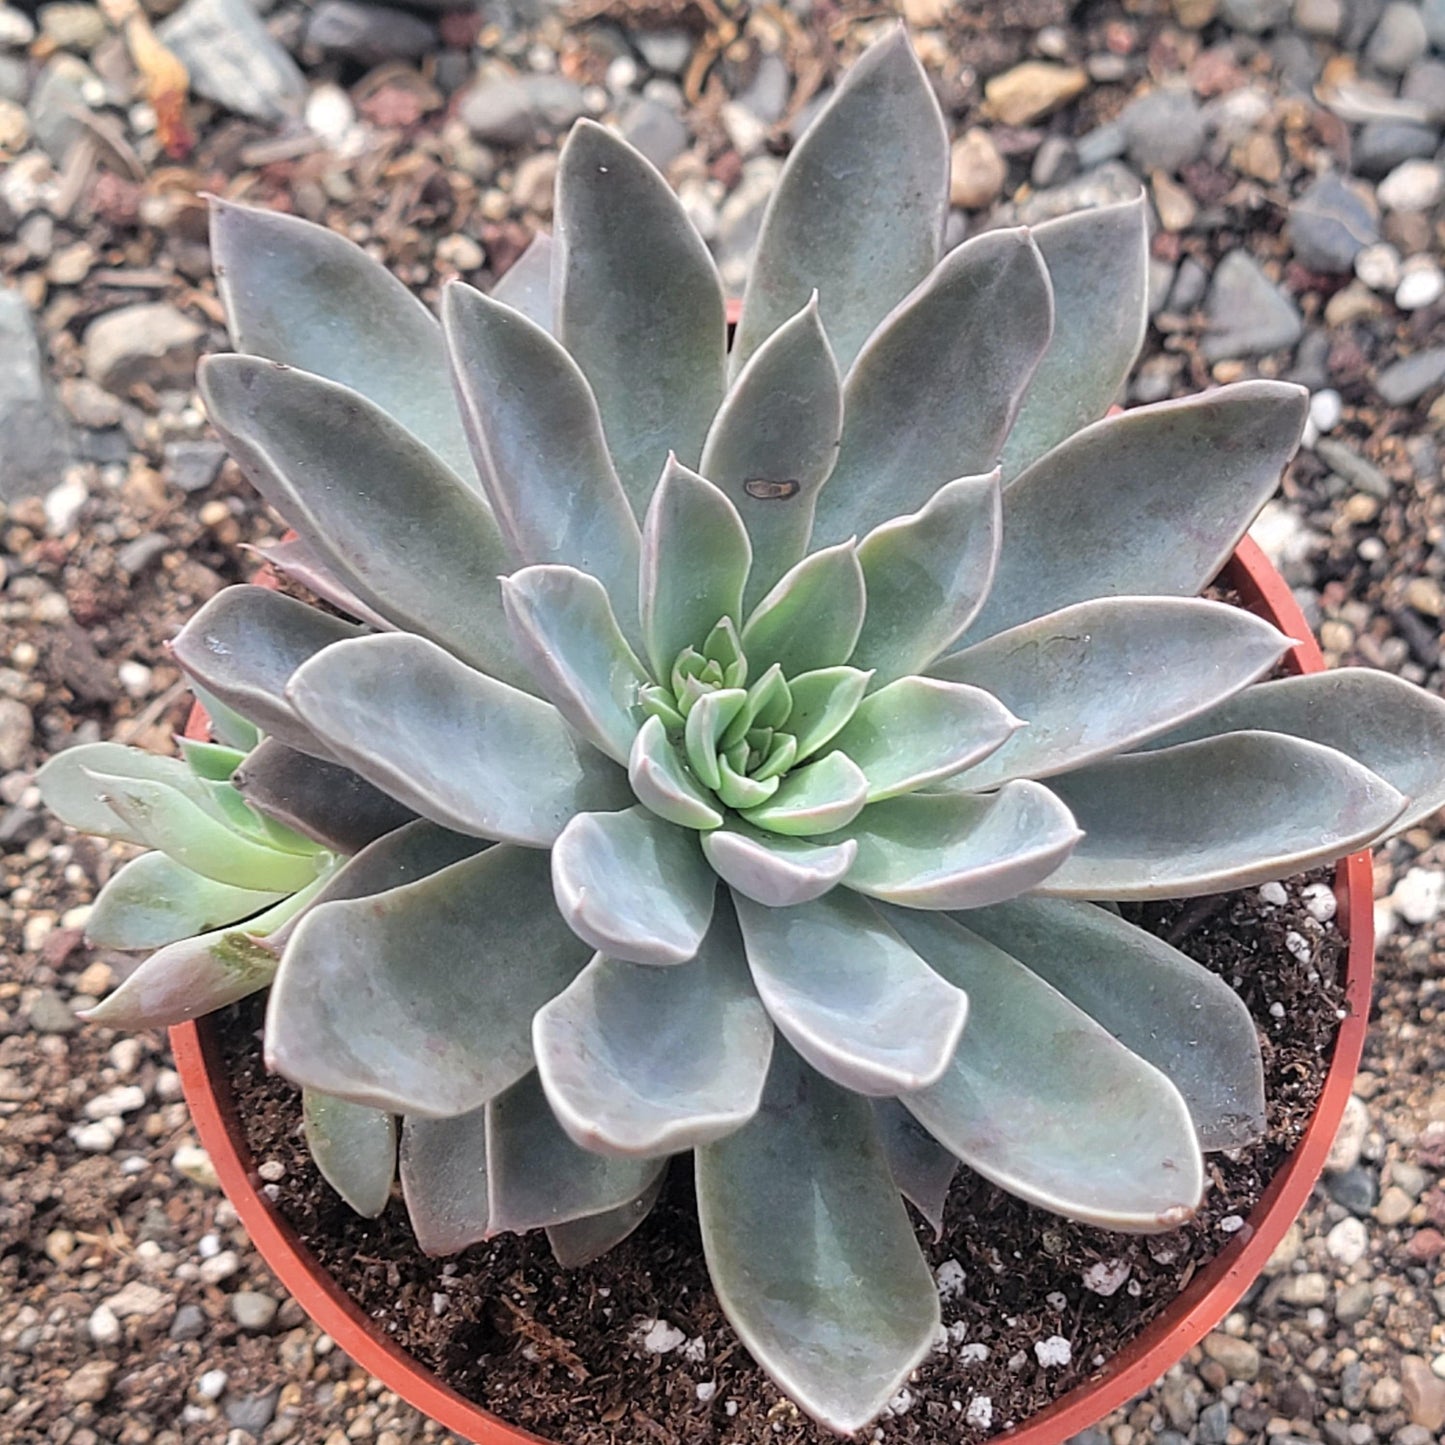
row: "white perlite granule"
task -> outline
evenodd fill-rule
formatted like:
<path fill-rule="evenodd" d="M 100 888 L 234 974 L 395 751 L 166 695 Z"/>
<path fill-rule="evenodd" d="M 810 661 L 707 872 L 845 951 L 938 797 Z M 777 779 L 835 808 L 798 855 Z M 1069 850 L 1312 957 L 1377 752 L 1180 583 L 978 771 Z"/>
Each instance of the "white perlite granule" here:
<path fill-rule="evenodd" d="M 1041 1367 L 1047 1368 L 1067 1366 L 1072 1360 L 1072 1349 L 1068 1340 L 1057 1334 L 1034 1344 L 1034 1353 Z"/>
<path fill-rule="evenodd" d="M 936 1284 L 941 1298 L 945 1300 L 961 1296 L 965 1291 L 966 1275 L 961 1265 L 956 1259 L 950 1258 L 939 1265 L 935 1273 Z"/>
<path fill-rule="evenodd" d="M 991 1427 L 993 1418 L 993 1405 L 990 1397 L 985 1395 L 975 1395 L 970 1400 L 965 1415 L 966 1422 L 978 1429 L 987 1429 Z"/>
<path fill-rule="evenodd" d="M 683 1331 L 664 1320 L 641 1320 L 633 1338 L 648 1354 L 660 1355 L 667 1354 L 684 1344 L 687 1338 Z"/>

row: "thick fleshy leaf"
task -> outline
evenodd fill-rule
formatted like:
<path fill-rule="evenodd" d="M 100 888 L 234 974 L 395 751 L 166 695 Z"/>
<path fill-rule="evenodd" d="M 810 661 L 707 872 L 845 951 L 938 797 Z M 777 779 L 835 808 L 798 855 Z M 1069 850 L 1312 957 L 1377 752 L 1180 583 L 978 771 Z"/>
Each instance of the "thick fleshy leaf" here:
<path fill-rule="evenodd" d="M 281 950 L 268 936 L 307 906 L 323 884 L 319 881 L 237 927 L 222 929 L 177 941 L 153 953 L 110 994 L 85 1015 L 86 1020 L 129 1031 L 169 1026 L 216 1011 L 269 985 L 275 977 Z"/>
<path fill-rule="evenodd" d="M 202 685 L 192 683 L 191 691 L 206 713 L 211 735 L 222 744 L 247 753 L 260 742 L 260 731 L 255 725 L 206 690 Z"/>
<path fill-rule="evenodd" d="M 533 1041 L 539 1076 L 555 1116 L 572 1139 L 583 1148 L 608 1154 L 650 1157 L 699 1147 L 741 1127 L 757 1111 L 773 1046 L 773 1027 L 753 988 L 735 922 L 725 910 L 720 912 L 696 958 L 683 969 L 651 968 L 598 955 L 568 989 L 542 1007 L 533 1023 Z"/>
<path fill-rule="evenodd" d="M 936 1084 L 958 1044 L 970 1006 L 966 995 L 940 977 L 884 921 L 871 903 L 843 889 L 824 898 L 787 908 L 769 908 L 739 897 L 736 904 L 754 984 L 776 1026 L 809 1064 L 830 1079 L 857 1093 L 886 1097 Z"/>
<path fill-rule="evenodd" d="M 246 356 L 209 357 L 200 369 L 200 388 L 210 418 L 248 479 L 307 542 L 342 584 L 400 628 L 433 638 L 467 662 L 516 685 L 526 685 L 525 673 L 512 657 L 497 578 L 513 569 L 513 559 L 484 500 L 397 424 L 359 394 L 314 376 Z"/>
<path fill-rule="evenodd" d="M 949 148 L 942 112 L 902 27 L 863 54 L 795 147 L 774 190 L 764 218 L 733 349 L 733 365 L 738 368 L 821 287 L 820 311 L 834 353 L 845 370 L 878 323 L 937 264 L 947 210 Z"/>
<path fill-rule="evenodd" d="M 799 837 L 810 837 L 846 827 L 863 809 L 867 799 L 868 783 L 862 771 L 842 752 L 833 752 L 819 760 L 790 772 L 769 801 L 744 813 L 746 820 L 767 832 Z"/>
<path fill-rule="evenodd" d="M 299 722 L 285 696 L 285 686 L 297 668 L 330 644 L 362 635 L 363 629 L 268 588 L 245 585 L 222 589 L 193 616 L 171 644 L 171 654 L 186 673 L 287 746 L 314 753 L 321 749 L 316 737 Z"/>
<path fill-rule="evenodd" d="M 867 607 L 863 628 L 853 654 L 854 665 L 874 669 L 874 687 L 917 673 L 946 650 L 965 629 L 982 604 L 992 580 L 1001 542 L 1001 494 L 997 470 L 983 476 L 959 478 L 940 488 L 918 512 L 889 521 L 871 531 L 857 546 L 857 557 L 865 579 Z"/>
<path fill-rule="evenodd" d="M 797 739 L 796 761 L 806 760 L 837 736 L 856 714 L 872 675 L 853 667 L 838 666 L 795 675 L 788 682 L 793 705 L 786 719 L 787 732 Z"/>
<path fill-rule="evenodd" d="M 1000 634 L 933 664 L 931 674 L 984 689 L 1028 723 L 998 750 L 953 780 L 953 785 L 975 792 L 1015 777 L 1047 777 L 1124 750 L 1211 706 L 1266 673 L 1290 647 L 1290 640 L 1270 624 L 1237 607 L 1207 600 L 1163 597 L 1102 598 L 1070 606 Z"/>
<path fill-rule="evenodd" d="M 367 1219 L 379 1216 L 388 1204 L 397 1161 L 397 1124 L 393 1115 L 313 1090 L 303 1090 L 303 1131 L 309 1152 L 321 1175 L 352 1209 Z"/>
<path fill-rule="evenodd" d="M 442 312 L 451 373 L 480 474 L 501 529 L 523 563 L 571 565 L 601 581 L 627 628 L 635 621 L 632 605 L 638 561 L 639 529 L 609 456 L 597 404 L 580 368 L 559 342 L 534 322 L 472 288 L 458 283 L 447 286 Z"/>
<path fill-rule="evenodd" d="M 629 781 L 638 800 L 660 818 L 686 828 L 705 830 L 719 827 L 724 820 L 710 793 L 704 789 L 687 766 L 682 756 L 668 739 L 664 725 L 657 717 L 649 717 L 638 732 L 629 761 Z"/>
<path fill-rule="evenodd" d="M 947 918 L 905 909 L 887 909 L 888 920 L 954 985 L 967 991 L 972 1005 L 969 1024 L 941 1083 L 901 1100 L 940 1143 L 978 1173 L 1032 1204 L 1099 1227 L 1142 1233 L 1171 1231 L 1190 1218 L 1203 1193 L 1203 1163 L 1185 1100 L 1163 1073 L 1118 1042 L 1107 1030 L 1016 960 Z"/>
<path fill-rule="evenodd" d="M 943 1214 L 947 1195 L 958 1168 L 958 1160 L 938 1143 L 897 1099 L 874 1099 L 873 1104 L 876 1127 L 895 1183 L 902 1194 L 914 1206 L 933 1229 L 936 1243 L 943 1238 Z"/>
<path fill-rule="evenodd" d="M 1003 474 L 1006 483 L 1077 430 L 1103 416 L 1119 392 L 1142 348 L 1148 317 L 1148 249 L 1147 206 L 1142 194 L 1135 200 L 1067 215 L 1031 228 L 1051 278 L 1055 311 L 1053 339 L 1031 382 L 1025 401 L 1003 448 Z"/>
<path fill-rule="evenodd" d="M 1395 787 L 1411 801 L 1405 811 L 1389 825 L 1393 833 L 1421 823 L 1445 804 L 1445 778 L 1439 764 L 1445 753 L 1445 701 L 1388 673 L 1368 668 L 1347 668 L 1276 680 L 1253 686 L 1155 742 L 1155 746 L 1182 742 L 1242 729 L 1257 729 L 1287 734 L 1331 747 L 1355 759 Z"/>
<path fill-rule="evenodd" d="M 751 543 L 737 510 L 722 490 L 669 456 L 645 515 L 640 581 L 640 605 L 644 645 L 656 678 L 665 683 L 679 654 L 689 647 L 699 649 L 721 618 L 740 619 L 752 555 Z"/>
<path fill-rule="evenodd" d="M 848 662 L 862 627 L 866 604 L 863 575 L 850 541 L 807 555 L 775 584 L 748 618 L 741 639 L 751 668 L 759 674 L 774 663 L 780 666 L 785 677 Z"/>
<path fill-rule="evenodd" d="M 538 232 L 518 258 L 497 282 L 491 292 L 492 298 L 509 306 L 548 331 L 553 329 L 552 274 L 552 238 L 546 233 Z"/>
<path fill-rule="evenodd" d="M 273 543 L 250 548 L 260 559 L 344 613 L 379 630 L 394 630 L 391 621 L 366 604 L 331 572 L 325 562 L 312 546 L 298 535 Z"/>
<path fill-rule="evenodd" d="M 437 382 L 445 367 L 441 330 L 433 315 L 388 270 L 339 233 L 292 216 L 212 198 L 211 203 L 211 250 L 218 288 L 235 350 L 322 376 L 359 392 L 402 424 L 474 485 L 469 452 L 453 400 Z"/>
<path fill-rule="evenodd" d="M 146 779 L 174 789 L 202 804 L 206 798 L 204 783 L 179 759 L 159 756 L 113 742 L 74 745 L 47 760 L 35 777 L 44 805 L 66 824 L 86 834 L 139 844 L 145 841 L 139 832 L 123 821 L 106 802 L 107 788 L 98 782 L 96 776 Z"/>
<path fill-rule="evenodd" d="M 549 1227 L 546 1232 L 555 1260 L 564 1269 L 579 1268 L 599 1258 L 631 1235 L 648 1217 L 656 1203 L 667 1177 L 665 1169 L 640 1196 L 612 1210 Z"/>
<path fill-rule="evenodd" d="M 1245 887 L 1289 875 L 1363 847 L 1402 814 L 1407 801 L 1396 789 L 1344 754 L 1312 742 L 1267 732 L 1241 732 L 1153 751 L 1113 758 L 1051 781 L 1085 833 L 1077 849 L 1037 891 L 1054 896 L 1120 900 L 1192 896 Z"/>
<path fill-rule="evenodd" d="M 551 868 L 557 908 L 579 938 L 615 958 L 645 965 L 671 965 L 693 958 L 712 920 L 717 882 L 701 853 L 694 833 L 663 820 L 640 806 L 616 812 L 579 813 L 564 829 L 551 850 Z"/>
<path fill-rule="evenodd" d="M 747 693 L 740 689 L 720 689 L 705 694 L 697 699 L 687 717 L 684 742 L 687 759 L 695 773 L 706 787 L 716 789 L 722 781 L 717 751 L 727 729 L 747 703 Z"/>
<path fill-rule="evenodd" d="M 981 688 L 920 677 L 903 677 L 867 697 L 834 742 L 868 777 L 868 803 L 895 797 L 947 778 L 994 752 L 1024 725 L 999 700 Z"/>
<path fill-rule="evenodd" d="M 856 857 L 856 843 L 849 841 L 831 845 L 820 845 L 801 839 L 750 828 L 740 820 L 702 836 L 702 851 L 716 873 L 733 889 L 768 908 L 784 908 L 820 897 L 839 883 Z"/>
<path fill-rule="evenodd" d="M 824 1080 L 781 1044 L 775 1054 L 761 1111 L 745 1129 L 696 1152 L 697 1207 L 708 1270 L 722 1308 L 750 1354 L 794 1401 L 829 1428 L 849 1434 L 872 1421 L 931 1349 L 939 1323 L 939 1296 L 886 1163 L 868 1102 Z"/>
<path fill-rule="evenodd" d="M 400 1148 L 400 1178 L 412 1229 L 423 1253 L 435 1257 L 453 1254 L 489 1237 L 486 1123 L 487 1111 L 485 1106 L 449 1118 L 431 1119 L 409 1116 L 403 1120 Z"/>
<path fill-rule="evenodd" d="M 168 784 L 145 778 L 91 774 L 97 788 L 129 832 L 145 846 L 159 850 L 184 867 L 216 882 L 247 890 L 291 894 L 311 883 L 329 860 L 322 854 L 286 853 L 233 830 L 187 795 Z"/>
<path fill-rule="evenodd" d="M 214 881 L 184 867 L 160 852 L 149 852 L 129 861 L 108 881 L 97 898 L 86 924 L 86 937 L 93 946 L 129 950 L 154 949 L 255 915 L 279 902 L 283 893 L 247 890 Z"/>
<path fill-rule="evenodd" d="M 456 831 L 540 847 L 551 844 L 573 814 L 590 809 L 624 806 L 629 799 L 625 776 L 595 750 L 580 742 L 553 706 L 468 667 L 425 639 L 403 634 L 384 634 L 335 645 L 298 670 L 287 691 L 298 713 L 341 762 L 418 813 Z"/>
<path fill-rule="evenodd" d="M 992 468 L 1052 332 L 1052 302 L 1047 270 L 1027 230 L 989 231 L 957 248 L 891 313 L 860 352 L 844 383 L 844 427 L 837 466 L 818 498 L 812 545 L 840 542 L 923 506 L 941 486 L 953 479 L 983 473 Z"/>
<path fill-rule="evenodd" d="M 533 566 L 502 579 L 503 602 L 518 655 L 530 671 L 536 686 L 575 730 L 613 760 L 626 766 L 641 718 L 637 695 L 652 681 L 621 631 L 603 585 L 593 577 L 567 566 Z"/>
<path fill-rule="evenodd" d="M 957 921 L 1011 955 L 1056 988 L 1127 1047 L 1168 1075 L 1187 1102 L 1202 1148 L 1209 1150 L 1241 1147 L 1261 1138 L 1266 1126 L 1264 1079 L 1257 1028 L 1241 997 L 1220 978 L 1156 936 L 1093 904 L 1060 899 L 1025 898 L 961 915 Z"/>
<path fill-rule="evenodd" d="M 1278 482 L 1299 441 L 1309 394 L 1300 386 L 1252 379 L 1186 399 L 1139 408 L 1084 428 L 1030 467 L 1003 495 L 1003 534 L 1006 540 L 989 594 L 967 637 L 973 642 L 1074 603 L 1096 597 L 1143 594 L 1194 596 L 1214 577 Z"/>
<path fill-rule="evenodd" d="M 292 935 L 271 992 L 266 1029 L 266 1065 L 299 1084 L 393 1112 L 441 1117 L 476 1109 L 531 1069 L 530 1024 L 536 1009 L 573 980 L 589 955 L 554 909 L 547 856 L 534 850 L 499 845 L 423 879 L 374 897 L 330 902 L 311 910 Z"/>
<path fill-rule="evenodd" d="M 335 853 L 353 854 L 416 818 L 412 811 L 344 767 L 290 749 L 274 738 L 268 738 L 246 758 L 231 779 L 250 806 Z"/>
<path fill-rule="evenodd" d="M 640 1197 L 666 1170 L 667 1158 L 609 1157 L 581 1148 L 568 1137 L 553 1114 L 535 1070 L 486 1105 L 488 1235 L 548 1228 L 618 1208 Z"/>
<path fill-rule="evenodd" d="M 207 742 L 182 736 L 176 739 L 182 757 L 189 768 L 199 778 L 213 782 L 229 781 L 237 768 L 247 755 L 244 751 L 213 742 Z"/>
<path fill-rule="evenodd" d="M 686 466 L 697 466 L 707 429 L 724 395 L 726 336 L 722 287 L 711 256 L 664 177 L 631 146 L 599 125 L 585 119 L 576 125 L 562 151 L 556 186 L 553 275 L 558 337 L 581 366 L 597 398 L 611 454 L 637 517 L 642 518 L 658 474 L 671 450 Z"/>
<path fill-rule="evenodd" d="M 815 295 L 806 306 L 768 338 L 740 373 L 711 426 L 702 455 L 701 470 L 734 504 L 752 541 L 753 570 L 744 604 L 750 609 L 782 575 L 804 556 L 811 531 L 816 493 L 835 465 L 842 428 L 842 380 L 822 327 Z"/>
<path fill-rule="evenodd" d="M 992 795 L 913 794 L 869 806 L 840 836 L 858 841 L 858 855 L 845 880 L 847 886 L 874 897 L 913 908 L 936 910 L 980 907 L 1025 892 L 1053 873 L 1079 843 L 1080 831 L 1067 807 L 1047 788 L 1032 782 L 1015 780 Z"/>

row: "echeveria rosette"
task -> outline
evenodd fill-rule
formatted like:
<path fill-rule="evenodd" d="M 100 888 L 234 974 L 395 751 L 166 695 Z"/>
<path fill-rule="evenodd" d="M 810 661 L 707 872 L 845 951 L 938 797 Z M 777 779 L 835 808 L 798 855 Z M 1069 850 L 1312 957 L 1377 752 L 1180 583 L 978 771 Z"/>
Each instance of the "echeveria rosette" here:
<path fill-rule="evenodd" d="M 420 817 L 359 853 L 292 927 L 267 1011 L 267 1059 L 337 1111 L 318 1133 L 351 1198 L 384 1203 L 400 1114 L 400 1181 L 422 1247 L 443 1254 L 502 1230 L 544 1228 L 564 1263 L 590 1259 L 637 1227 L 673 1154 L 693 1151 L 704 1245 L 720 1301 L 758 1362 L 812 1415 L 844 1432 L 872 1419 L 932 1345 L 940 1308 L 898 1193 L 934 1222 L 958 1160 L 1035 1204 L 1117 1230 L 1166 1230 L 1193 1211 L 1204 1187 L 1201 1151 L 1246 1143 L 1264 1123 L 1259 1047 L 1244 1005 L 1220 980 L 1096 901 L 1186 895 L 1266 880 L 1364 845 L 1445 802 L 1438 766 L 1445 708 L 1402 684 L 1366 671 L 1260 684 L 1289 641 L 1250 614 L 1199 598 L 1276 484 L 1304 423 L 1299 388 L 1252 381 L 1100 421 L 1138 353 L 1146 318 L 1143 200 L 941 249 L 949 150 L 938 106 L 901 30 L 864 55 L 790 156 L 765 219 L 732 353 L 719 280 L 705 247 L 660 176 L 622 140 L 583 122 L 560 158 L 554 239 L 540 238 L 491 295 L 449 286 L 440 325 L 390 276 L 342 238 L 294 219 L 218 204 L 213 242 L 238 355 L 211 359 L 202 376 L 210 416 L 247 474 L 298 535 L 274 559 L 365 626 L 352 626 L 251 588 L 221 594 L 180 636 L 176 658 L 216 699 L 261 723 L 292 755 L 354 775 Z"/>

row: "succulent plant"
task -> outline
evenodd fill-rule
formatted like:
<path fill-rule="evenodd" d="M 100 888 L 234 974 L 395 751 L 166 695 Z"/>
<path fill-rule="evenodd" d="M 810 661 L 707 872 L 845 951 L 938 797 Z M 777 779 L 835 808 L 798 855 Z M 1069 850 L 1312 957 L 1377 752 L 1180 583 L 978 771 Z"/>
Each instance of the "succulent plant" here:
<path fill-rule="evenodd" d="M 620 138 L 587 121 L 575 127 L 559 162 L 555 236 L 539 238 L 490 295 L 450 285 L 439 323 L 393 278 L 344 238 L 289 217 L 216 203 L 212 244 L 236 352 L 206 362 L 201 385 L 211 418 L 245 473 L 295 532 L 270 557 L 355 623 L 253 586 L 222 591 L 177 638 L 174 656 L 207 693 L 264 731 L 296 821 L 351 853 L 267 943 L 266 1060 L 304 1088 L 322 1170 L 365 1209 L 384 1205 L 395 1164 L 421 1247 L 442 1254 L 503 1231 L 545 1228 L 563 1263 L 586 1261 L 627 1235 L 651 1207 L 669 1157 L 692 1150 L 704 1249 L 721 1304 L 754 1357 L 807 1412 L 841 1432 L 873 1418 L 934 1343 L 940 1305 L 899 1191 L 935 1225 L 958 1161 L 1034 1204 L 1116 1230 L 1163 1231 L 1188 1218 L 1204 1191 L 1203 1152 L 1251 1140 L 1265 1119 L 1259 1045 L 1244 1005 L 1218 978 L 1100 902 L 1191 895 L 1272 879 L 1363 847 L 1445 803 L 1445 705 L 1366 670 L 1262 683 L 1291 641 L 1244 610 L 1199 598 L 1276 485 L 1305 421 L 1300 388 L 1257 380 L 1103 419 L 1144 338 L 1147 249 L 1143 201 L 975 238 L 941 256 L 949 150 L 940 109 L 901 30 L 865 53 L 788 158 L 767 213 L 731 350 L 720 283 L 706 248 L 661 176 Z M 282 791 L 248 760 L 240 793 L 274 816 Z M 205 967 L 181 1017 L 223 1000 Z M 340 798 L 359 789 L 370 821 L 358 832 Z M 56 808 L 95 832 L 96 813 Z"/>

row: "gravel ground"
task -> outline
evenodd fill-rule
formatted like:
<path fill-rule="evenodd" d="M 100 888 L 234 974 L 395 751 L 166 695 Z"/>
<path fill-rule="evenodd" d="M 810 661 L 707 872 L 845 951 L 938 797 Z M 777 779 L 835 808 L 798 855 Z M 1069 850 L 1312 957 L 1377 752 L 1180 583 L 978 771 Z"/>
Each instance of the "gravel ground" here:
<path fill-rule="evenodd" d="M 80 935 L 89 901 L 120 860 L 114 850 L 69 837 L 39 814 L 33 772 L 58 747 L 106 735 L 164 749 L 184 714 L 184 690 L 161 645 L 196 604 L 247 570 L 244 546 L 276 532 L 207 435 L 189 380 L 199 351 L 223 345 L 198 192 L 209 189 L 324 219 L 367 245 L 426 295 L 450 274 L 487 284 L 549 219 L 556 136 L 581 113 L 613 120 L 670 175 L 736 287 L 781 157 L 845 60 L 886 22 L 886 7 L 819 0 L 745 7 L 712 0 L 490 0 L 477 12 L 402 11 L 352 0 L 279 0 L 260 21 L 244 0 L 188 0 L 178 9 L 64 2 L 0 12 L 0 676 L 0 928 L 0 1440 L 78 1445 L 403 1441 L 443 1438 L 310 1327 L 251 1250 L 192 1136 L 161 1035 L 126 1038 L 80 1026 L 72 1011 L 105 991 L 125 962 L 86 950 Z M 1296 588 L 1333 661 L 1379 666 L 1441 690 L 1440 619 L 1445 609 L 1445 508 L 1439 452 L 1445 421 L 1445 5 L 1439 0 L 1123 0 L 906 0 L 901 6 L 956 129 L 950 238 L 1149 188 L 1155 211 L 1154 327 L 1130 399 L 1146 402 L 1247 375 L 1293 376 L 1313 391 L 1311 435 L 1256 532 Z M 1390 844 L 1376 862 L 1381 967 L 1375 1027 L 1330 1174 L 1245 1304 L 1171 1375 L 1085 1438 L 1091 1444 L 1325 1440 L 1332 1445 L 1431 1445 L 1445 1425 L 1445 1053 L 1436 1000 L 1445 972 L 1445 853 L 1438 821 Z M 191 71 L 188 100 L 155 64 L 147 17 Z"/>

